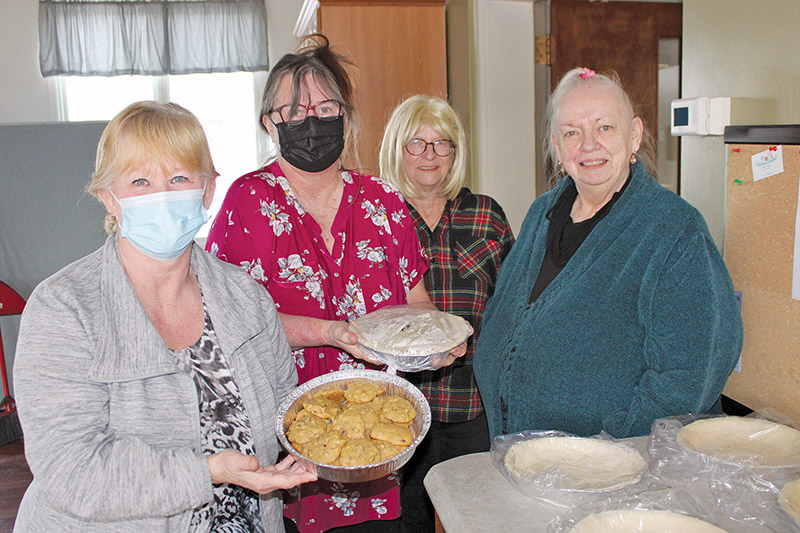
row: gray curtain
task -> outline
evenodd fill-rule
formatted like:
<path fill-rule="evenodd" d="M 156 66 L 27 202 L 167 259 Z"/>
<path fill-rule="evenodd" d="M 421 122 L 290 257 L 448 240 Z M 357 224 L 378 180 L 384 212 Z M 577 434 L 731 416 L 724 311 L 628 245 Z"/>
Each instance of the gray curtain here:
<path fill-rule="evenodd" d="M 153 75 L 268 70 L 265 0 L 39 0 L 40 68 L 43 76 L 64 75 L 95 76 L 131 75 Z"/>

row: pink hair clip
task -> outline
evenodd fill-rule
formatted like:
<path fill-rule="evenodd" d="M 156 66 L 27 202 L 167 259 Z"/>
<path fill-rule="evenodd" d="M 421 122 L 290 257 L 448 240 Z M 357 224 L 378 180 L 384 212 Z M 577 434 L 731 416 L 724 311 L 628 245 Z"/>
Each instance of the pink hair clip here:
<path fill-rule="evenodd" d="M 594 70 L 587 68 L 589 67 L 584 67 L 583 72 L 579 74 L 580 78 L 585 80 L 593 77 L 597 74 Z"/>

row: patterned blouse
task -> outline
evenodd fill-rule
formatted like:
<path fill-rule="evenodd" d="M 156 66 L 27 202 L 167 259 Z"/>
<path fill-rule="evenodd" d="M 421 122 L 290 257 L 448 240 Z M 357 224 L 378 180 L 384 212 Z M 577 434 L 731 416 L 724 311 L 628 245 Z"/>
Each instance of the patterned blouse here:
<path fill-rule="evenodd" d="M 173 351 L 179 367 L 193 378 L 198 391 L 202 449 L 204 454 L 209 455 L 231 448 L 247 455 L 255 455 L 251 426 L 232 373 L 221 352 L 210 317 L 206 311 L 204 331 L 197 343 L 182 350 Z M 225 484 L 214 484 L 212 488 L 214 500 L 194 511 L 190 524 L 190 532 L 263 533 L 257 494 L 240 486 Z"/>
<path fill-rule="evenodd" d="M 408 292 L 422 280 L 428 265 L 403 198 L 395 188 L 382 179 L 349 171 L 341 171 L 343 190 L 341 204 L 331 227 L 334 242 L 331 253 L 325 246 L 320 227 L 299 202 L 276 161 L 239 179 L 230 188 L 210 231 L 206 246 L 211 253 L 228 262 L 240 265 L 267 288 L 280 312 L 324 319 L 348 321 L 385 306 L 406 304 Z M 399 481 L 394 475 L 368 483 L 349 485 L 322 481 L 302 485 L 286 494 L 285 515 L 295 520 L 301 532 L 314 532 L 375 519 L 392 519 L 399 516 Z M 333 346 L 303 348 L 293 352 L 300 383 L 333 371 L 358 368 L 374 368 Z"/>
<path fill-rule="evenodd" d="M 430 403 L 433 421 L 454 423 L 472 420 L 484 411 L 472 371 L 472 361 L 475 346 L 480 333 L 483 312 L 493 291 L 501 263 L 509 252 L 514 242 L 513 232 L 502 209 L 497 202 L 488 196 L 473 194 L 466 188 L 462 188 L 457 197 L 447 203 L 437 226 L 431 231 L 420 214 L 409 205 L 418 235 L 430 261 L 430 267 L 424 277 L 427 292 L 438 309 L 460 316 L 472 325 L 474 333 L 468 341 L 466 354 L 451 365 L 436 371 L 409 373 L 405 377 L 420 388 Z"/>

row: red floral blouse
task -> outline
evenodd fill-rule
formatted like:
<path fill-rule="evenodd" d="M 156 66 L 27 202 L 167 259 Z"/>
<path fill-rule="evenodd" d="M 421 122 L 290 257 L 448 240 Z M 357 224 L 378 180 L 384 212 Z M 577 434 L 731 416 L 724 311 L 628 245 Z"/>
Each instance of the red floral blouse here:
<path fill-rule="evenodd" d="M 380 178 L 349 171 L 340 171 L 344 186 L 340 208 L 330 229 L 335 241 L 330 253 L 325 246 L 319 225 L 302 207 L 276 161 L 243 177 L 233 183 L 211 228 L 206 246 L 208 251 L 225 261 L 240 265 L 268 290 L 280 312 L 324 319 L 349 321 L 384 306 L 406 304 L 408 291 L 421 281 L 428 265 L 404 200 L 395 188 Z M 322 481 L 303 485 L 287 494 L 284 513 L 296 522 L 301 532 L 314 532 L 375 519 L 392 519 L 399 516 L 399 481 L 394 475 L 371 482 L 351 485 Z M 375 368 L 334 347 L 324 346 L 301 349 L 293 352 L 300 383 L 329 372 L 357 368 Z"/>

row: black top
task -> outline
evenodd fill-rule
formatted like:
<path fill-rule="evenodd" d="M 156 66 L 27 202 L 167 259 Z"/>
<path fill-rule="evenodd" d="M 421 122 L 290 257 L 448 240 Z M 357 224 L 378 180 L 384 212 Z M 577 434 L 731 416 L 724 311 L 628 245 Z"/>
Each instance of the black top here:
<path fill-rule="evenodd" d="M 626 188 L 630 179 L 630 173 L 623 186 L 595 215 L 588 219 L 577 223 L 573 222 L 570 215 L 573 205 L 578 193 L 574 181 L 569 185 L 546 215 L 550 224 L 548 230 L 546 251 L 540 269 L 529 298 L 529 303 L 533 303 L 562 270 L 594 228 L 607 214 Z"/>
<path fill-rule="evenodd" d="M 789 144 L 796 145 L 800 144 L 800 125 L 795 124 L 793 125 L 772 125 L 754 126 L 742 125 L 726 126 L 724 130 L 724 143 L 729 144 Z"/>

